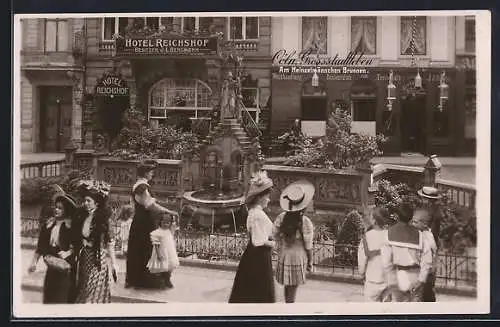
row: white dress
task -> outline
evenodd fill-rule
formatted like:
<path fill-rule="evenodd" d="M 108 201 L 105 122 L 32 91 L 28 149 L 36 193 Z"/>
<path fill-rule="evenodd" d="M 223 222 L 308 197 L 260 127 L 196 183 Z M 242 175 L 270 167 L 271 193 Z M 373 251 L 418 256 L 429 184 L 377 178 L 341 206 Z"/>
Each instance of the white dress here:
<path fill-rule="evenodd" d="M 177 254 L 175 241 L 173 233 L 170 229 L 165 229 L 159 228 L 150 233 L 153 245 L 158 244 L 159 246 L 158 250 L 159 250 L 162 257 L 162 267 L 164 267 L 166 271 L 172 271 L 176 269 L 179 265 L 179 259 Z"/>

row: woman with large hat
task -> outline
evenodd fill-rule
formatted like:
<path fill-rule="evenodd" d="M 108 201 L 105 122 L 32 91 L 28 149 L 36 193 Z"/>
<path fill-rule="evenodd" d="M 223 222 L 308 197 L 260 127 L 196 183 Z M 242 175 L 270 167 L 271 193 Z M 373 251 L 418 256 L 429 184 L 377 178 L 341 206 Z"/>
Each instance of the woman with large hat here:
<path fill-rule="evenodd" d="M 241 257 L 234 281 L 229 301 L 231 303 L 275 303 L 275 289 L 273 275 L 271 252 L 275 244 L 272 238 L 272 233 L 273 223 L 264 211 L 270 200 L 270 195 L 274 182 L 270 179 L 265 171 L 261 171 L 254 174 L 251 179 L 245 202 L 248 208 L 247 226 L 247 230 L 249 237 L 249 241 L 245 251 Z"/>
<path fill-rule="evenodd" d="M 114 235 L 110 227 L 111 212 L 107 203 L 111 186 L 107 182 L 92 180 L 80 181 L 79 190 L 83 198 L 83 206 L 78 217 L 75 222 L 73 230 L 73 245 L 76 252 L 77 268 L 76 296 L 75 303 L 109 303 L 111 300 L 111 277 L 116 275 L 118 271 L 115 253 Z"/>
<path fill-rule="evenodd" d="M 148 159 L 140 162 L 137 168 L 137 174 L 138 178 L 132 189 L 132 197 L 134 205 L 134 216 L 130 228 L 128 243 L 128 249 L 126 267 L 126 274 L 125 287 L 146 288 L 162 288 L 163 282 L 148 271 L 147 264 L 151 256 L 153 247 L 150 235 L 157 227 L 155 214 L 166 213 L 170 214 L 174 216 L 178 216 L 177 212 L 168 209 L 158 204 L 151 191 L 150 181 L 152 180 L 157 164 L 156 160 Z"/>
<path fill-rule="evenodd" d="M 313 185 L 307 180 L 300 180 L 291 184 L 284 189 L 280 197 L 280 206 L 284 212 L 279 215 L 275 221 L 274 226 L 274 237 L 278 244 L 278 261 L 276 271 L 276 279 L 278 283 L 284 286 L 285 303 L 291 303 L 295 302 L 298 286 L 306 283 L 306 276 L 307 272 L 312 270 L 312 255 L 313 237 L 314 229 L 311 220 L 304 213 L 314 197 L 315 189 Z"/>
<path fill-rule="evenodd" d="M 30 273 L 36 271 L 38 261 L 42 256 L 47 266 L 47 270 L 45 275 L 43 291 L 43 303 L 47 304 L 64 303 L 70 303 L 72 295 L 72 278 L 71 269 L 73 261 L 73 253 L 71 245 L 71 224 L 76 207 L 75 200 L 58 186 L 58 191 L 53 197 L 53 216 L 42 222 L 36 250 L 31 264 L 29 268 Z"/>

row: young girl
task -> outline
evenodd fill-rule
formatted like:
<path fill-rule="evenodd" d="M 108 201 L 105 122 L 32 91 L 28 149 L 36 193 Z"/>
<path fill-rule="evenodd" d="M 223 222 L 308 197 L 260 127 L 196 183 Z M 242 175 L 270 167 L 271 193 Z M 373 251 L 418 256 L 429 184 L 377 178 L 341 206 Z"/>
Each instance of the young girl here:
<path fill-rule="evenodd" d="M 174 236 L 175 232 L 178 228 L 176 217 L 166 213 L 161 213 L 160 219 L 159 228 L 150 233 L 152 243 L 155 248 L 160 263 L 159 267 L 156 271 L 160 276 L 164 283 L 164 286 L 168 288 L 172 288 L 171 275 L 174 270 L 179 266 L 179 263 Z"/>
<path fill-rule="evenodd" d="M 120 224 L 120 229 L 121 247 L 123 254 L 127 254 L 129 234 L 131 225 L 133 220 L 134 213 L 134 209 L 132 205 L 126 205 L 122 207 L 122 209 L 118 217 L 118 220 Z"/>

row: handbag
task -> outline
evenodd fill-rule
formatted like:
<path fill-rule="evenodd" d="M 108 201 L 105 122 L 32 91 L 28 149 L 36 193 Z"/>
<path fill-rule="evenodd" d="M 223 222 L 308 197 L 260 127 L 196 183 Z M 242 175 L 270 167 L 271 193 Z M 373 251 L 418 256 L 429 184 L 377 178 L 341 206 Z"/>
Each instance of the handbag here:
<path fill-rule="evenodd" d="M 159 257 L 158 253 L 159 249 L 159 244 L 154 244 L 152 251 L 151 256 L 148 262 L 147 267 L 149 269 L 150 273 L 159 273 L 168 271 L 168 264 L 166 260 L 160 260 Z"/>
<path fill-rule="evenodd" d="M 44 261 L 48 267 L 61 271 L 69 271 L 71 267 L 71 265 L 65 260 L 61 258 L 57 257 L 53 255 L 47 255 L 43 256 Z"/>

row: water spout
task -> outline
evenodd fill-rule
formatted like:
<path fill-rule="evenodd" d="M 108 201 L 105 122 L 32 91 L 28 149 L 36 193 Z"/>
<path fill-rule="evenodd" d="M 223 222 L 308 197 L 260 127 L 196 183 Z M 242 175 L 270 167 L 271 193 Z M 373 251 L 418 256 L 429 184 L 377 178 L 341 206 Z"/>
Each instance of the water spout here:
<path fill-rule="evenodd" d="M 235 216 L 233 208 L 231 211 L 233 220 L 234 232 L 236 234 L 237 234 L 237 230 Z"/>
<path fill-rule="evenodd" d="M 214 225 L 215 215 L 215 211 L 216 210 L 212 209 L 212 216 L 211 231 L 212 236 L 214 233 Z"/>

